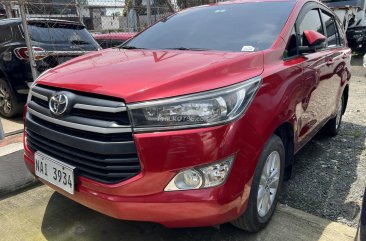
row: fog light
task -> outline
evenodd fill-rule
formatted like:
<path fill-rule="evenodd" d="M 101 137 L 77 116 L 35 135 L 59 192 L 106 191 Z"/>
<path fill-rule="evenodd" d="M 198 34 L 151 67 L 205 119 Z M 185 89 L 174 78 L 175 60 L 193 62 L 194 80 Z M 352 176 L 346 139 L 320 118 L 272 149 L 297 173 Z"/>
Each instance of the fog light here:
<path fill-rule="evenodd" d="M 226 179 L 231 170 L 232 164 L 234 160 L 234 155 L 210 165 L 197 167 L 194 169 L 189 169 L 179 172 L 170 182 L 166 187 L 164 191 L 187 190 L 203 188 L 212 187 L 222 184 Z"/>
<path fill-rule="evenodd" d="M 189 169 L 178 173 L 171 181 L 167 186 L 164 191 L 182 190 L 197 189 L 201 186 L 202 186 L 202 177 L 200 173 L 194 169 Z"/>
<path fill-rule="evenodd" d="M 202 178 L 200 174 L 196 171 L 191 169 L 182 172 L 177 175 L 174 181 L 175 184 L 178 189 L 192 189 L 200 187 L 202 184 Z"/>
<path fill-rule="evenodd" d="M 233 160 L 234 160 L 234 156 L 231 156 L 231 157 L 212 165 L 200 168 L 198 169 L 201 171 L 203 175 L 204 183 L 203 187 L 211 187 L 219 185 L 225 181 L 231 168 Z"/>

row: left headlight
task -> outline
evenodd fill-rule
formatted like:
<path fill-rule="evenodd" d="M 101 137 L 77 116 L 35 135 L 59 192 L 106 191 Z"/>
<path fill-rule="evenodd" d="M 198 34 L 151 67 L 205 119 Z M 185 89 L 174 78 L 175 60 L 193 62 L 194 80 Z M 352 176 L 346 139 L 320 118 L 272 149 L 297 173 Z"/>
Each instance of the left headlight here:
<path fill-rule="evenodd" d="M 262 80 L 259 76 L 254 78 L 234 85 L 205 92 L 160 100 L 137 103 L 128 105 L 129 110 L 131 115 L 135 131 L 174 129 L 180 129 L 221 124 L 234 120 L 244 113 L 258 90 Z"/>

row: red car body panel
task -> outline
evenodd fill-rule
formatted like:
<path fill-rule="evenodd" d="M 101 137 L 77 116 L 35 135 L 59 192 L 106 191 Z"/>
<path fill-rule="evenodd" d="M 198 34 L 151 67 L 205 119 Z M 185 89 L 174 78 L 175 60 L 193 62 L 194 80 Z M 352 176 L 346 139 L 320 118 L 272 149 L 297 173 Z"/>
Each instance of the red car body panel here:
<path fill-rule="evenodd" d="M 263 70 L 263 56 L 262 52 L 250 53 L 202 52 L 182 51 L 161 51 L 139 50 L 107 49 L 82 56 L 52 69 L 38 82 L 68 89 L 95 93 L 122 98 L 128 103 L 136 102 L 169 97 L 205 91 L 208 85 L 213 89 L 229 85 L 260 75 Z M 124 75 L 113 75 L 119 70 Z M 58 81 L 61 73 L 63 77 L 63 82 Z"/>
<path fill-rule="evenodd" d="M 157 222 L 169 227 L 206 226 L 224 223 L 234 219 L 245 211 L 250 192 L 252 180 L 259 156 L 268 138 L 282 125 L 288 125 L 293 131 L 294 152 L 296 152 L 311 139 L 328 120 L 336 114 L 336 106 L 350 78 L 349 49 L 344 46 L 286 60 L 282 57 L 292 28 L 301 8 L 307 1 L 298 1 L 278 38 L 270 49 L 251 53 L 234 53 L 207 51 L 199 52 L 186 51 L 140 50 L 128 50 L 110 49 L 85 55 L 58 66 L 41 77 L 37 83 L 49 86 L 122 98 L 127 104 L 200 92 L 231 85 L 256 76 L 262 76 L 262 85 L 245 114 L 238 119 L 227 124 L 213 127 L 159 132 L 137 133 L 133 135 L 142 169 L 141 173 L 126 181 L 112 185 L 104 184 L 79 176 L 75 194 L 71 195 L 47 182 L 45 183 L 66 196 L 93 209 L 114 217 L 122 219 Z M 186 191 L 163 192 L 165 187 L 178 171 L 184 169 L 217 161 L 234 154 L 236 158 L 227 181 L 218 187 Z M 25 142 L 25 161 L 30 171 L 34 174 L 34 155 Z M 325 105 L 318 109 L 319 98 L 325 98 L 321 103 Z"/>

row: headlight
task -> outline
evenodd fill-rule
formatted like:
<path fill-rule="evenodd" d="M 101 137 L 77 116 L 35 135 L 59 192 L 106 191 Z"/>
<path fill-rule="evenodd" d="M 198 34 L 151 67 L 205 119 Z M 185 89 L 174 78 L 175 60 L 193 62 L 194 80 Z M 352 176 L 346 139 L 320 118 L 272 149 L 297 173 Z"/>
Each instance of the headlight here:
<path fill-rule="evenodd" d="M 259 88 L 261 81 L 260 76 L 228 87 L 227 87 L 200 93 L 188 95 L 172 98 L 133 104 L 128 105 L 133 123 L 134 131 L 174 129 L 179 129 L 222 124 L 235 119 L 245 112 L 254 96 Z"/>

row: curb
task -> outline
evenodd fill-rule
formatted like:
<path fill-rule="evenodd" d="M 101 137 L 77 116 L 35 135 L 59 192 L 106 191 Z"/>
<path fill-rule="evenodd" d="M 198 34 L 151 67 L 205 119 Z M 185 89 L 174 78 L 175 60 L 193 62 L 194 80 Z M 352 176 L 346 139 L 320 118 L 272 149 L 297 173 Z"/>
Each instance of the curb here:
<path fill-rule="evenodd" d="M 9 132 L 4 134 L 4 137 L 8 137 L 14 135 L 23 133 L 23 129 L 20 129 L 15 131 Z"/>

